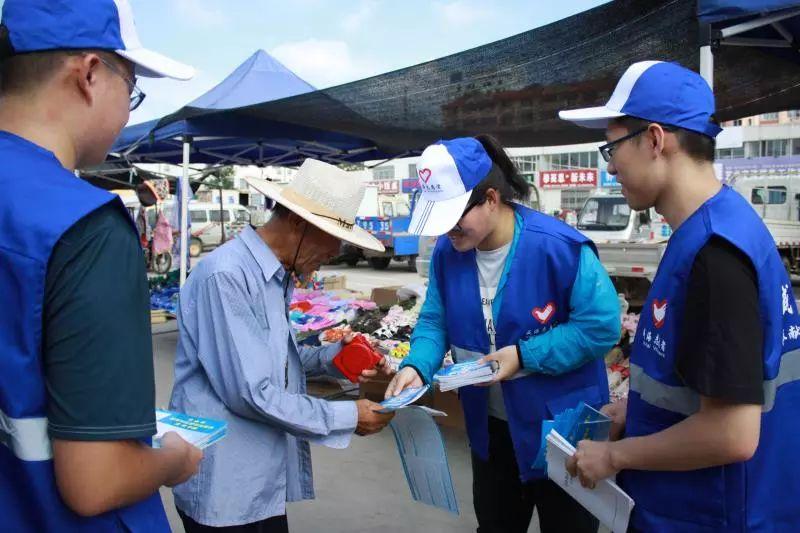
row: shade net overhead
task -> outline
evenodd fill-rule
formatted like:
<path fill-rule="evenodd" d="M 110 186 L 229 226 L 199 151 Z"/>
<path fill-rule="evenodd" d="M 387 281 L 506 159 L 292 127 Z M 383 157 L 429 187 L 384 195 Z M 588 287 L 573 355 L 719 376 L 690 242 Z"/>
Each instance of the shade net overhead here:
<path fill-rule="evenodd" d="M 674 61 L 699 71 L 699 47 L 706 42 L 706 32 L 701 32 L 696 0 L 619 0 L 525 33 L 441 59 L 356 82 L 280 100 L 217 113 L 186 107 L 162 123 L 203 115 L 244 117 L 338 133 L 374 142 L 382 153 L 397 153 L 421 148 L 440 138 L 487 133 L 495 134 L 507 146 L 556 145 L 598 140 L 598 132 L 582 129 L 559 120 L 556 113 L 562 109 L 605 104 L 622 72 L 633 62 L 651 59 Z M 719 121 L 798 106 L 800 94 L 800 72 L 796 63 L 757 48 L 721 47 L 715 51 L 715 84 Z"/>
<path fill-rule="evenodd" d="M 599 132 L 580 128 L 557 118 L 558 110 L 605 104 L 622 72 L 632 63 L 644 60 L 674 61 L 699 71 L 699 48 L 709 42 L 710 31 L 699 21 L 698 12 L 720 23 L 729 23 L 731 12 L 737 17 L 749 16 L 721 0 L 698 5 L 697 0 L 618 0 L 551 24 L 503 40 L 426 63 L 336 87 L 234 109 L 212 110 L 189 106 L 161 120 L 148 149 L 158 153 L 158 131 L 185 123 L 203 124 L 194 134 L 210 136 L 198 145 L 192 155 L 192 162 L 213 162 L 251 146 L 240 163 L 255 163 L 255 144 L 269 145 L 275 152 L 260 161 L 266 164 L 298 164 L 304 157 L 319 157 L 305 147 L 318 145 L 345 151 L 341 159 L 354 161 L 412 154 L 438 139 L 482 133 L 493 133 L 507 146 L 535 146 L 567 144 L 600 140 Z M 800 71 L 794 57 L 780 56 L 760 47 L 715 47 L 714 89 L 717 96 L 717 117 L 719 121 L 796 107 L 800 101 Z M 171 139 L 174 161 L 180 161 L 178 143 Z M 786 7 L 786 2 L 771 1 L 765 8 Z M 223 130 L 240 138 L 213 138 Z"/>

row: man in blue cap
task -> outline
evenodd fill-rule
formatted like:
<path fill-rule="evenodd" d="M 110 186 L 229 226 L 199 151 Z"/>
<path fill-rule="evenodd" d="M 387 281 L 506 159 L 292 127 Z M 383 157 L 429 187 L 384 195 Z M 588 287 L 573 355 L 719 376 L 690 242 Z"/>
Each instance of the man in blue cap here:
<path fill-rule="evenodd" d="M 605 128 L 608 142 L 599 149 L 632 209 L 657 208 L 674 230 L 642 311 L 631 356 L 631 388 L 628 400 L 607 407 L 616 422 L 616 442 L 582 441 L 567 466 L 587 486 L 619 473 L 618 480 L 635 501 L 631 524 L 634 531 L 797 531 L 800 527 L 800 467 L 795 459 L 800 440 L 800 327 L 791 284 L 768 230 L 747 201 L 716 178 L 713 167 L 715 137 L 721 130 L 713 121 L 715 102 L 709 86 L 698 74 L 670 62 L 646 61 L 628 67 L 606 106 L 560 112 L 560 117 L 586 127 Z"/>
<path fill-rule="evenodd" d="M 143 95 L 136 85 L 136 75 L 189 79 L 194 70 L 143 48 L 137 38 L 130 7 L 125 0 L 5 0 L 0 31 L 0 184 L 6 193 L 0 201 L 0 290 L 6 303 L 0 315 L 0 343 L 4 348 L 0 361 L 0 510 L 2 529 L 10 531 L 169 531 L 158 488 L 183 482 L 195 472 L 202 453 L 172 433 L 164 437 L 161 450 L 150 448 L 150 438 L 156 431 L 154 416 L 154 383 L 146 272 L 135 228 L 118 198 L 74 177 L 74 169 L 100 163 Z"/>

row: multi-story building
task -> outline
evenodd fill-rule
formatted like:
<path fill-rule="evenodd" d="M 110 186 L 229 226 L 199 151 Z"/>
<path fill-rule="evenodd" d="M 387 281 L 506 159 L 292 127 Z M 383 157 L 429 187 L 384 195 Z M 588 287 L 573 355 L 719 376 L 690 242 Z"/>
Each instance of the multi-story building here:
<path fill-rule="evenodd" d="M 562 146 L 519 148 L 512 148 L 507 151 L 524 177 L 537 188 L 539 209 L 548 213 L 579 209 L 590 195 L 599 190 L 616 188 L 616 180 L 606 172 L 606 165 L 596 150 L 603 142 Z M 771 160 L 780 165 L 785 165 L 794 161 L 800 167 L 800 110 L 790 110 L 739 119 L 723 123 L 724 131 L 717 139 L 716 168 L 721 179 L 728 173 L 727 169 L 754 163 L 756 158 L 763 158 L 758 163 L 768 165 Z M 378 185 L 383 193 L 409 192 L 416 184 L 418 157 L 397 159 L 386 162 L 367 162 L 361 172 L 363 181 Z M 297 172 L 293 167 L 237 167 L 233 178 L 234 186 L 240 193 L 240 203 L 254 207 L 265 206 L 264 196 L 248 187 L 244 178 L 257 177 L 281 184 L 289 183 Z M 180 168 L 154 164 L 154 171 L 175 175 L 180 173 Z"/>
<path fill-rule="evenodd" d="M 603 142 L 561 146 L 526 148 L 511 148 L 507 150 L 524 177 L 537 188 L 540 210 L 549 213 L 565 210 L 578 210 L 590 195 L 600 190 L 618 188 L 615 178 L 606 172 L 606 166 L 597 149 Z M 742 159 L 753 160 L 761 157 L 760 163 L 768 165 L 773 158 L 776 164 L 785 165 L 793 160 L 792 156 L 797 156 L 796 164 L 800 167 L 800 109 L 760 115 L 723 123 L 724 131 L 717 139 L 716 162 L 715 167 L 720 178 L 725 178 L 723 169 L 744 165 Z M 384 163 L 372 169 L 373 180 L 403 180 L 416 177 L 418 158 L 405 158 Z"/>

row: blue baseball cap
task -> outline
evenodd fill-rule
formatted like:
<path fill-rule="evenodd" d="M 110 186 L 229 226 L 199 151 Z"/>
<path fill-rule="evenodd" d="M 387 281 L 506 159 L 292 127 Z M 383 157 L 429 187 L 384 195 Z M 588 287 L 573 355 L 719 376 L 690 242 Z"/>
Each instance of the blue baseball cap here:
<path fill-rule="evenodd" d="M 715 101 L 713 93 L 707 82 L 698 74 L 675 63 L 656 61 L 644 61 L 632 64 L 625 72 L 619 81 L 608 103 L 604 106 L 560 111 L 558 117 L 584 127 L 602 129 L 606 128 L 610 120 L 618 117 L 629 116 L 689 130 L 714 138 L 721 132 L 721 128 L 711 121 L 715 110 Z"/>
<path fill-rule="evenodd" d="M 420 194 L 409 224 L 409 233 L 417 235 L 436 236 L 446 233 L 457 224 L 463 213 L 473 190 L 491 171 L 493 163 L 483 146 L 477 139 L 469 137 L 438 141 L 424 150 L 417 164 Z"/>
<path fill-rule="evenodd" d="M 167 77 L 182 80 L 191 79 L 194 75 L 194 69 L 143 47 L 137 35 L 132 10 L 127 0 L 5 0 L 2 11 L 2 23 L 8 30 L 10 42 L 15 54 L 56 50 L 83 49 L 98 49 L 112 51 L 135 64 L 137 75 L 147 77 Z"/>

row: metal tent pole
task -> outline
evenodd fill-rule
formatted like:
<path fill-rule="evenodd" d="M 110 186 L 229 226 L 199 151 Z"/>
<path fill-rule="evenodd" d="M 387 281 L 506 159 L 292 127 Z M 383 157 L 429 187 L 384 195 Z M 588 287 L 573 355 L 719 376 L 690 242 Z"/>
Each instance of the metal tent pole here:
<path fill-rule="evenodd" d="M 191 145 L 191 138 L 187 136 L 183 136 L 183 170 L 181 180 L 181 196 L 180 200 L 181 204 L 180 229 L 180 275 L 179 282 L 181 287 L 185 283 L 187 272 L 188 229 L 188 207 L 190 186 L 189 183 L 189 169 Z"/>

